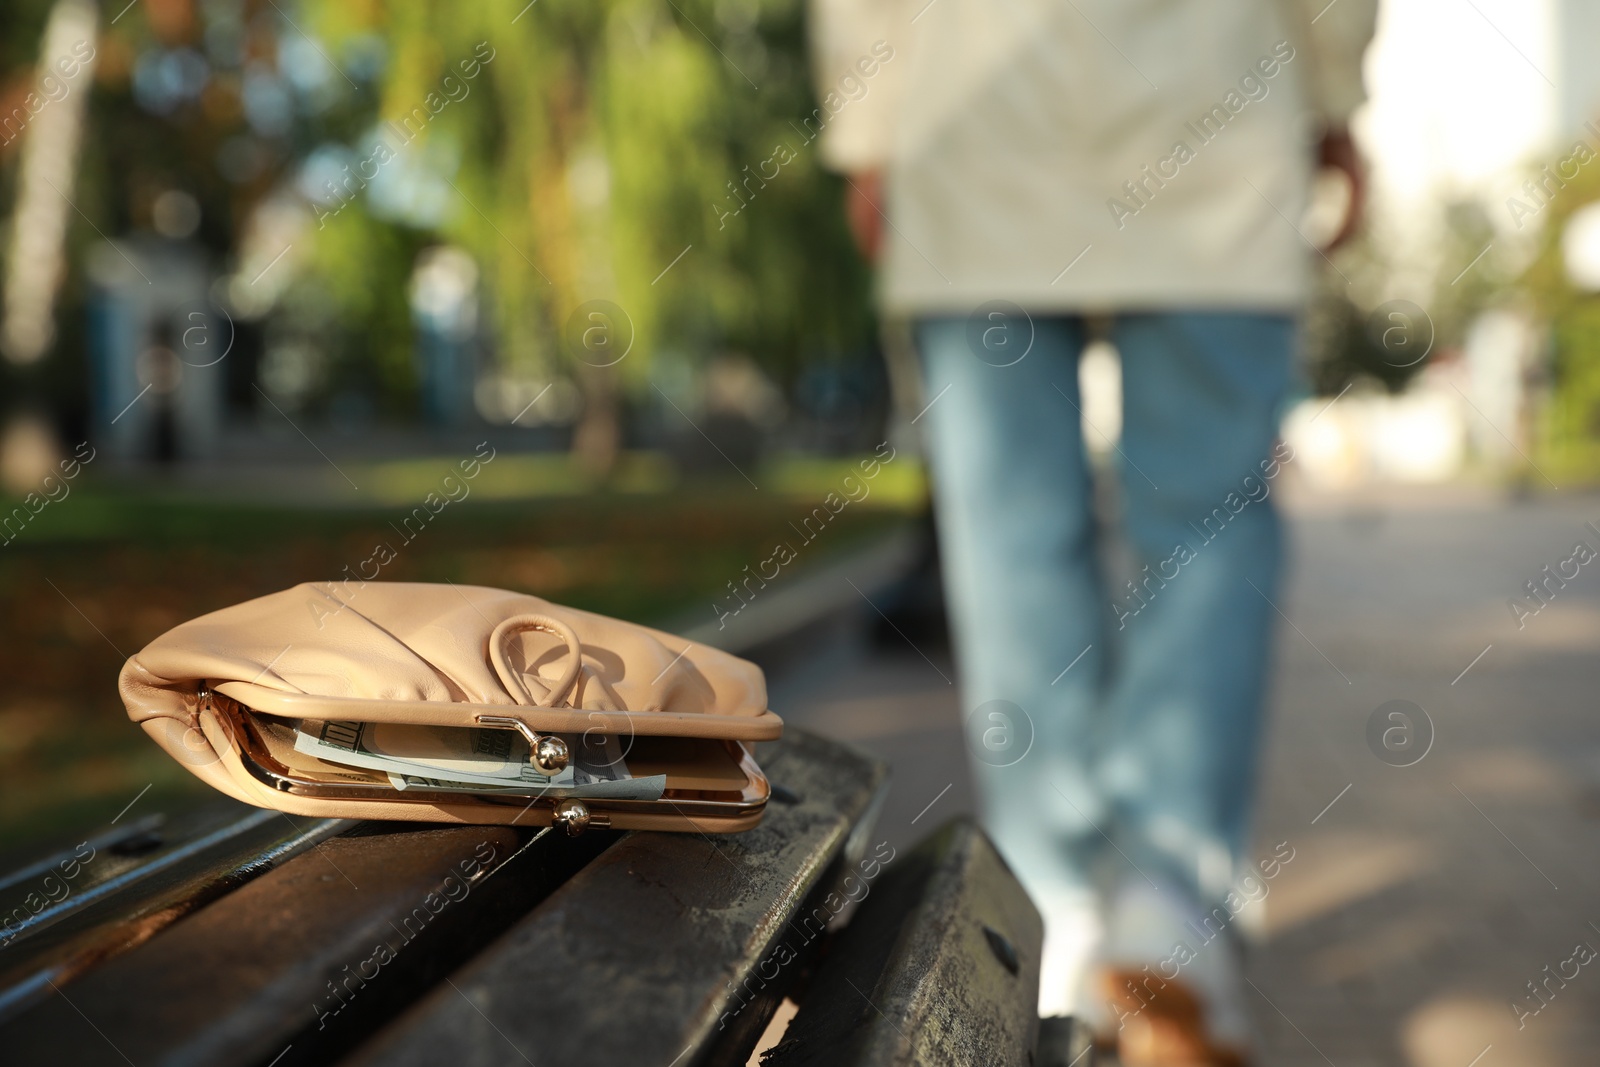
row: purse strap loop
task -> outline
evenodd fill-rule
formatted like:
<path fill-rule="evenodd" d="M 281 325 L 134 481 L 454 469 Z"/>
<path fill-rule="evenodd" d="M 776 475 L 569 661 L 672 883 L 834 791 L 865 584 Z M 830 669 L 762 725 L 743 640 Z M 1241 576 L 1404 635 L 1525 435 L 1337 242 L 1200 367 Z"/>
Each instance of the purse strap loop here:
<path fill-rule="evenodd" d="M 525 704 L 552 707 L 560 707 L 574 685 L 582 668 L 582 646 L 574 630 L 563 622 L 545 615 L 521 614 L 506 619 L 494 628 L 489 639 L 489 651 L 492 664 L 500 680 L 510 694 Z M 530 630 L 539 630 L 561 638 L 567 644 L 568 661 L 562 675 L 542 696 L 533 694 L 528 685 L 530 679 L 544 688 L 546 682 L 512 667 L 506 652 L 507 640 L 516 634 Z"/>

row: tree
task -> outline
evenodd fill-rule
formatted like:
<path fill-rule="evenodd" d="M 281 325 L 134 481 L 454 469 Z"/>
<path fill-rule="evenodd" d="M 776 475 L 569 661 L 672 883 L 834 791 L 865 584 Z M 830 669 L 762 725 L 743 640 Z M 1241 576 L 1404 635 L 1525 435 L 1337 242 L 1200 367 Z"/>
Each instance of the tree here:
<path fill-rule="evenodd" d="M 604 471 L 617 451 L 618 394 L 646 389 L 651 356 L 666 349 L 707 354 L 719 346 L 744 348 L 781 376 L 792 372 L 806 351 L 856 345 L 871 336 L 867 276 L 842 227 L 837 182 L 820 170 L 804 123 L 817 109 L 806 81 L 801 6 L 796 0 L 750 0 L 746 4 L 682 0 L 455 4 L 431 0 L 378 12 L 328 0 L 309 0 L 310 22 L 336 49 L 374 32 L 385 41 L 390 56 L 374 118 L 417 133 L 404 147 L 440 169 L 459 202 L 438 226 L 439 235 L 464 245 L 485 265 L 502 359 L 514 366 L 573 372 L 585 391 L 585 413 L 574 443 L 589 466 Z M 584 347 L 592 324 L 614 329 L 603 352 Z M 606 301 L 621 310 L 594 321 L 593 301 Z M 626 358 L 612 363 L 624 339 L 632 342 Z"/>

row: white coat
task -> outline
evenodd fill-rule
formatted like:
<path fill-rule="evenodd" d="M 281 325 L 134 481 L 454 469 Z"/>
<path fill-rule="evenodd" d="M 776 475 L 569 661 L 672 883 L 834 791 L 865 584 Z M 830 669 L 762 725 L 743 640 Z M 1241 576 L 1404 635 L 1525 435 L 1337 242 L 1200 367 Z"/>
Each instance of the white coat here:
<path fill-rule="evenodd" d="M 880 284 L 885 309 L 903 313 L 965 312 L 990 299 L 1005 299 L 1040 312 L 1158 309 L 1292 310 L 1306 297 L 1312 251 L 1299 231 L 1320 131 L 1344 123 L 1363 99 L 1360 60 L 1373 31 L 1377 0 L 822 0 L 810 0 L 814 63 L 822 106 L 805 127 L 817 131 L 824 164 L 849 174 L 880 167 L 886 172 L 886 215 Z"/>

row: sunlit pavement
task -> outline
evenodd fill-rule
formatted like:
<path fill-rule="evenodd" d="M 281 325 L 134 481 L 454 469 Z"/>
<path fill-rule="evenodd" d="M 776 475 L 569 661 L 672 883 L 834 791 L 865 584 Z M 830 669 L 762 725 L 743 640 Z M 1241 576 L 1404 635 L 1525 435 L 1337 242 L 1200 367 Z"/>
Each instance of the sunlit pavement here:
<path fill-rule="evenodd" d="M 1600 494 L 1549 494 L 1518 500 L 1485 490 L 1451 488 L 1322 495 L 1288 493 L 1295 567 L 1279 606 L 1278 665 L 1256 841 L 1262 855 L 1288 841 L 1296 856 L 1267 887 L 1260 945 L 1250 961 L 1252 1009 L 1263 1036 L 1262 1064 L 1409 1065 L 1416 1067 L 1537 1067 L 1594 1063 L 1600 1028 L 1600 770 L 1600 563 L 1568 564 L 1579 540 L 1600 551 Z M 904 845 L 973 804 L 948 653 L 925 639 L 915 648 L 892 633 L 872 647 L 858 634 L 841 633 L 807 670 L 789 675 L 775 687 L 773 704 L 792 722 L 852 741 L 891 760 L 897 777 L 880 823 L 882 837 Z M 1547 566 L 1565 585 L 1550 580 L 1519 618 L 1509 606 Z M 1369 746 L 1369 719 L 1389 701 L 1407 701 L 1425 711 L 1434 731 L 1406 704 L 1385 708 Z"/>

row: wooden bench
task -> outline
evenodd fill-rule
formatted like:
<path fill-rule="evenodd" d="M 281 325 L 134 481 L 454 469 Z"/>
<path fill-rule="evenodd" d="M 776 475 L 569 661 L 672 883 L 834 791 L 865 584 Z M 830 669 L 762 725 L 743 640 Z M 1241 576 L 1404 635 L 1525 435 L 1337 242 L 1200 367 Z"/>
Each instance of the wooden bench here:
<path fill-rule="evenodd" d="M 958 819 L 898 856 L 872 836 L 873 815 L 888 783 L 885 768 L 852 749 L 794 730 L 761 754 L 776 790 L 761 827 L 740 835 L 560 833 L 512 828 L 317 821 L 239 807 L 173 818 L 148 817 L 0 880 L 0 1008 L 0 1057 L 6 1064 L 273 1065 L 343 1062 L 372 1065 L 744 1065 L 785 998 L 794 1017 L 765 1064 L 1048 1064 L 1089 1063 L 1080 1033 L 1041 1028 L 1035 1014 L 1041 929 L 1038 914 L 979 830 Z"/>

